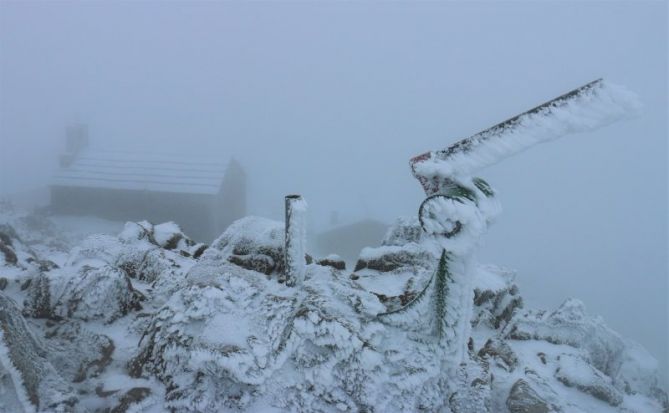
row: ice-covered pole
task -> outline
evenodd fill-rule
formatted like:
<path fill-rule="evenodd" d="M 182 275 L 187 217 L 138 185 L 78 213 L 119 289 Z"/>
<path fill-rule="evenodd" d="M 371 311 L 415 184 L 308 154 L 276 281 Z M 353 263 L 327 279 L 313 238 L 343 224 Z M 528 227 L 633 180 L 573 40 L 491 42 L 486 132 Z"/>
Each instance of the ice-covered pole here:
<path fill-rule="evenodd" d="M 494 164 L 540 143 L 550 141 L 566 135 L 592 131 L 620 120 L 631 117 L 639 112 L 641 105 L 636 95 L 624 88 L 598 79 L 555 98 L 536 107 L 453 144 L 446 149 L 427 152 L 411 159 L 410 164 L 413 173 L 429 195 L 440 191 L 444 185 L 444 181 L 470 176 L 481 169 Z"/>
<path fill-rule="evenodd" d="M 301 285 L 304 281 L 305 269 L 306 219 L 306 211 L 307 205 L 301 195 L 287 195 L 285 198 L 285 243 L 284 247 L 285 269 L 285 277 L 286 285 L 291 286 Z"/>

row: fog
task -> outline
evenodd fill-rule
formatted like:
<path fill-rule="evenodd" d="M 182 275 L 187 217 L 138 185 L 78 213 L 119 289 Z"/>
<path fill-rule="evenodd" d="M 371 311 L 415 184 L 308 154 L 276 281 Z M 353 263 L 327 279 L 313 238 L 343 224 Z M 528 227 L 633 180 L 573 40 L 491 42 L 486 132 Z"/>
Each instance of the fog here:
<path fill-rule="evenodd" d="M 479 173 L 499 191 L 504 212 L 485 240 L 480 260 L 518 270 L 518 281 L 528 307 L 554 308 L 569 296 L 583 299 L 590 313 L 601 314 L 612 328 L 644 345 L 668 369 L 667 267 L 667 6 L 665 2 L 629 3 L 609 2 L 473 3 L 283 3 L 173 2 L 167 3 L 1 2 L 0 11 L 0 195 L 46 188 L 64 145 L 64 127 L 74 122 L 87 123 L 93 145 L 130 150 L 144 148 L 238 159 L 248 174 L 248 213 L 282 220 L 284 194 L 301 192 L 309 204 L 310 227 L 325 228 L 334 210 L 343 224 L 370 217 L 390 224 L 396 216 L 415 215 L 424 195 L 408 168 L 409 157 L 447 145 L 600 76 L 638 92 L 645 106 L 642 116 L 587 134 L 571 136 L 537 147 Z"/>

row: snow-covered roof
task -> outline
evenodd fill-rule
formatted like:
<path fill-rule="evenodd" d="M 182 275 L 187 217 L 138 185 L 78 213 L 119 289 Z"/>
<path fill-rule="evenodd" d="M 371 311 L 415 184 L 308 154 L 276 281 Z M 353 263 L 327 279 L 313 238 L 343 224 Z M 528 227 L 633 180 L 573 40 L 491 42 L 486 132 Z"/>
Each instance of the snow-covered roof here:
<path fill-rule="evenodd" d="M 99 151 L 84 149 L 74 159 L 69 166 L 60 168 L 51 181 L 52 186 L 84 187 L 113 189 L 202 194 L 218 194 L 227 166 L 226 162 L 209 159 L 196 159 L 180 156 L 141 152 Z"/>

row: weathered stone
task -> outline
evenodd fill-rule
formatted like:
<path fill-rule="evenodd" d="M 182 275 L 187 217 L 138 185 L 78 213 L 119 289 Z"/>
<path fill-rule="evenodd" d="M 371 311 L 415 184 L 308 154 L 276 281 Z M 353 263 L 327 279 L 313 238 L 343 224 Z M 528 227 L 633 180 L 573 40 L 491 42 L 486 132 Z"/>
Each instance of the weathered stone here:
<path fill-rule="evenodd" d="M 523 301 L 519 294 L 516 286 L 513 282 L 513 274 L 509 272 L 493 266 L 486 266 L 479 269 L 490 277 L 501 278 L 504 282 L 504 286 L 500 288 L 476 287 L 474 290 L 474 316 L 472 322 L 474 327 L 481 323 L 486 323 L 490 328 L 499 329 L 505 327 L 511 320 L 516 311 L 523 307 Z"/>
<path fill-rule="evenodd" d="M 403 269 L 418 265 L 422 265 L 425 261 L 430 259 L 432 257 L 423 251 L 413 252 L 406 250 L 400 250 L 398 251 L 385 253 L 377 257 L 365 259 L 362 258 L 357 261 L 354 271 L 365 269 L 373 270 L 381 272 L 391 272 L 399 269 Z"/>
<path fill-rule="evenodd" d="M 69 318 L 75 318 L 85 321 L 101 319 L 109 323 L 132 311 L 136 311 L 142 309 L 141 302 L 146 299 L 139 291 L 135 290 L 126 274 L 116 267 L 104 266 L 95 268 L 83 266 L 78 273 L 66 279 L 60 289 L 61 293 L 57 302 L 51 304 L 54 315 Z M 49 281 L 55 282 L 55 278 Z"/>
<path fill-rule="evenodd" d="M 504 341 L 500 339 L 489 339 L 484 346 L 484 347 L 479 350 L 478 356 L 484 358 L 493 358 L 502 363 L 499 365 L 509 371 L 513 371 L 518 365 L 518 359 L 516 355 L 509 345 Z"/>
<path fill-rule="evenodd" d="M 506 401 L 506 405 L 510 413 L 549 413 L 554 411 L 546 400 L 540 397 L 538 393 L 523 379 L 518 379 L 513 385 Z"/>
<path fill-rule="evenodd" d="M 120 397 L 119 403 L 110 410 L 109 413 L 123 413 L 127 412 L 131 405 L 139 402 L 143 400 L 151 393 L 151 389 L 146 387 L 136 387 L 127 391 L 124 395 Z"/>
<path fill-rule="evenodd" d="M 249 254 L 247 255 L 231 255 L 228 259 L 228 261 L 243 268 L 269 275 L 272 273 L 275 268 L 275 261 L 269 256 L 262 254 Z"/>
<path fill-rule="evenodd" d="M 18 261 L 16 254 L 10 245 L 7 245 L 4 241 L 0 241 L 0 253 L 2 253 L 3 254 L 5 263 L 11 265 L 16 265 Z"/>
<path fill-rule="evenodd" d="M 326 257 L 326 258 L 321 259 L 316 262 L 318 265 L 324 266 L 328 266 L 338 270 L 342 270 L 342 271 L 346 269 L 346 264 L 344 260 L 335 258 Z"/>

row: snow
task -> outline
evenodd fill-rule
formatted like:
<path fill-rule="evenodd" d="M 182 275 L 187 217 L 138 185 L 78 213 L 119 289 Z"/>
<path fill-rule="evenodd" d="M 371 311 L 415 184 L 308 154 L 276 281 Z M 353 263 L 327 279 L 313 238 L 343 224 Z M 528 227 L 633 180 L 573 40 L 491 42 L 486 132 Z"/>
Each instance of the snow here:
<path fill-rule="evenodd" d="M 212 248 L 219 250 L 224 254 L 232 254 L 234 246 L 249 243 L 260 245 L 265 245 L 277 248 L 282 248 L 284 243 L 284 224 L 261 217 L 248 216 L 232 223 L 222 235 L 212 242 Z"/>
<path fill-rule="evenodd" d="M 211 159 L 193 159 L 182 156 L 166 155 L 146 152 L 142 153 L 85 149 L 77 155 L 70 166 L 60 169 L 52 180 L 52 186 L 83 187 L 184 193 L 215 194 L 219 192 L 226 169 L 226 163 Z"/>
<path fill-rule="evenodd" d="M 168 222 L 160 224 L 154 226 L 153 236 L 159 245 L 164 245 L 176 234 L 182 233 L 181 229 L 176 223 L 172 222 Z"/>
<path fill-rule="evenodd" d="M 448 217 L 448 220 L 435 219 L 431 219 L 424 221 L 424 228 L 427 233 L 437 237 L 444 248 L 456 254 L 464 254 L 471 250 L 476 244 L 487 228 L 487 222 L 485 217 L 477 207 L 475 201 L 465 199 L 463 200 L 438 196 L 427 204 L 424 214 L 433 215 L 436 217 Z M 452 236 L 444 238 L 441 234 L 447 233 L 453 231 L 456 221 L 461 224 L 461 228 L 459 232 Z"/>
<path fill-rule="evenodd" d="M 101 235 L 88 237 L 72 250 L 63 268 L 48 271 L 55 297 L 70 280 L 83 279 L 75 288 L 89 290 L 79 271 L 88 267 L 103 271 L 122 262 L 141 260 L 148 251 L 152 256 L 153 282 L 135 275 L 131 285 L 147 297 L 141 310 L 134 310 L 109 322 L 105 316 L 84 321 L 85 328 L 110 337 L 116 346 L 109 367 L 81 389 L 119 390 L 118 395 L 100 399 L 94 392 L 80 395 L 80 406 L 87 409 L 112 407 L 127 390 L 139 387 L 151 388 L 151 396 L 131 405 L 129 412 L 160 412 L 171 408 L 181 411 L 287 411 L 351 411 L 373 406 L 380 411 L 439 410 L 452 403 L 481 407 L 482 399 L 491 398 L 494 411 L 502 411 L 511 385 L 522 377 L 543 398 L 569 412 L 614 412 L 616 408 L 574 386 L 563 385 L 554 374 L 559 367 L 584 387 L 601 378 L 609 387 L 624 379 L 634 384 L 637 394 L 626 394 L 617 388 L 611 394 L 622 393 L 621 406 L 646 412 L 662 411 L 658 403 L 648 396 L 653 390 L 653 382 L 639 376 L 654 376 L 655 361 L 637 346 L 622 341 L 624 352 L 617 351 L 617 336 L 605 328 L 600 320 L 588 316 L 581 302 L 569 299 L 561 308 L 549 313 L 517 312 L 511 324 L 497 329 L 484 325 L 471 326 L 474 289 L 499 294 L 493 301 L 504 307 L 514 279 L 513 273 L 490 265 L 477 265 L 469 255 L 452 255 L 448 263 L 449 287 L 445 291 L 445 335 L 435 337 L 437 291 L 435 252 L 442 248 L 431 240 L 363 249 L 360 260 L 387 262 L 401 256 L 401 266 L 386 272 L 364 268 L 358 280 L 351 280 L 346 272 L 314 264 L 306 265 L 304 283 L 299 290 L 278 283 L 276 277 L 245 269 L 227 261 L 240 247 L 277 248 L 283 245 L 283 224 L 259 218 L 248 218 L 233 224 L 203 256 L 196 260 L 159 246 L 179 229 L 173 222 L 154 226 L 147 223 L 128 223 L 118 236 Z M 518 360 L 512 370 L 493 355 L 487 368 L 466 348 L 469 335 L 479 347 L 493 336 L 507 344 Z M 387 309 L 372 292 L 382 289 L 389 294 L 402 294 L 413 276 L 412 288 L 425 293 L 408 310 L 383 316 Z M 149 354 L 138 377 L 128 375 L 133 360 L 143 360 Z M 503 338 L 515 328 L 516 334 L 527 332 L 531 339 Z M 484 383 L 473 388 L 469 383 L 477 377 Z M 10 293 L 20 298 L 25 293 L 13 288 Z M 590 342 L 610 345 L 590 345 L 584 332 L 594 337 Z M 104 283 L 89 298 L 105 291 Z M 584 361 L 570 364 L 570 356 Z M 609 366 L 608 373 L 594 366 Z M 114 308 L 102 298 L 103 307 Z M 546 364 L 537 355 L 544 352 Z M 490 373 L 496 380 L 487 384 Z M 477 306 L 477 313 L 489 309 Z M 546 335 L 557 330 L 560 336 Z M 613 364 L 611 356 L 622 360 Z M 97 314 L 91 307 L 86 313 Z"/>

